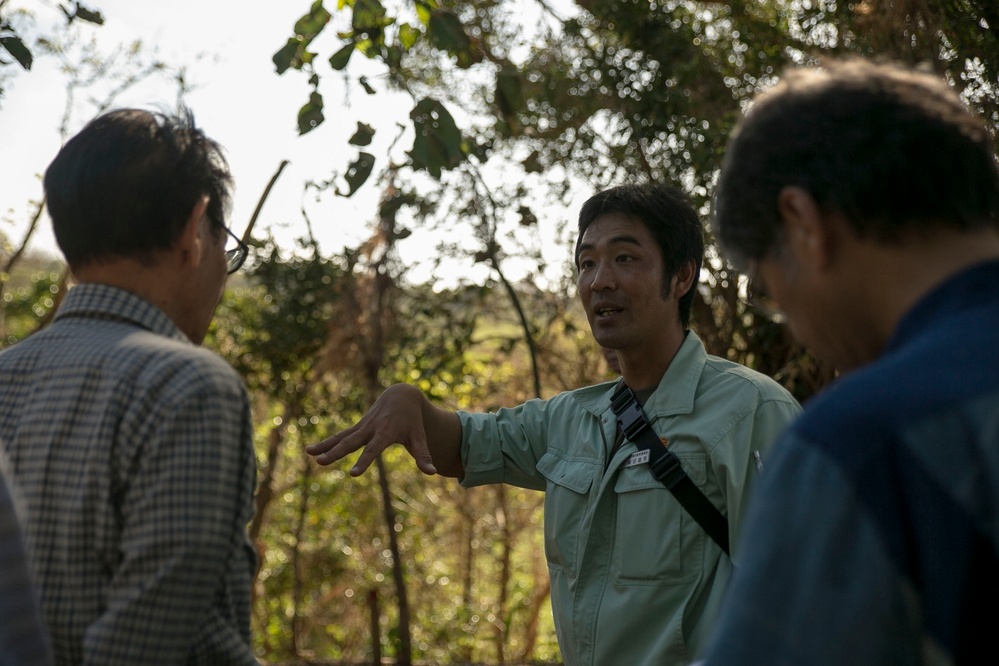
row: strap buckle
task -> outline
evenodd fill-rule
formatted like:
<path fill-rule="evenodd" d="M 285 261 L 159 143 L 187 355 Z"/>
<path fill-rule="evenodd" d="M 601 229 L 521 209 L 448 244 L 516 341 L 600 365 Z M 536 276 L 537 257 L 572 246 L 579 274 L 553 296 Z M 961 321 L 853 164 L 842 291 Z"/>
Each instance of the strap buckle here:
<path fill-rule="evenodd" d="M 668 450 L 664 450 L 664 454 L 649 462 L 650 470 L 655 478 L 663 484 L 668 489 L 672 490 L 677 483 L 683 479 L 686 475 L 677 456 Z"/>
<path fill-rule="evenodd" d="M 639 404 L 632 390 L 623 383 L 612 397 L 612 411 L 616 416 L 619 429 L 629 441 L 637 442 L 643 430 L 650 427 Z"/>

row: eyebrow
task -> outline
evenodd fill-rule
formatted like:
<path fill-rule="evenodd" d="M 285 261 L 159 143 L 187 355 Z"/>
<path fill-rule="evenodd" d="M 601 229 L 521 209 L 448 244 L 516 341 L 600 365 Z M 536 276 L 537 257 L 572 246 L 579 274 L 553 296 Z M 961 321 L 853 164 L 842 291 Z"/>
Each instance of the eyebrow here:
<path fill-rule="evenodd" d="M 613 236 L 605 245 L 624 244 L 634 245 L 642 247 L 642 243 L 634 236 L 627 234 Z M 585 250 L 591 250 L 595 248 L 594 243 L 582 243 L 579 248 L 579 252 L 577 256 Z"/>

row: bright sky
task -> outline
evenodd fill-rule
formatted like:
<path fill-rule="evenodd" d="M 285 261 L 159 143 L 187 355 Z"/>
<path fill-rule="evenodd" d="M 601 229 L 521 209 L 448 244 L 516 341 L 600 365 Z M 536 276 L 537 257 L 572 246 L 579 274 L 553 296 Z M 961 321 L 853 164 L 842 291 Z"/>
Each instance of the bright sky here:
<path fill-rule="evenodd" d="M 102 51 L 138 39 L 168 64 L 188 67 L 188 78 L 196 88 L 185 97 L 200 126 L 226 148 L 236 182 L 232 225 L 238 234 L 244 229 L 263 190 L 282 160 L 290 161 L 266 203 L 253 235 L 272 231 L 284 247 L 292 248 L 294 239 L 305 234 L 302 205 L 308 210 L 314 231 L 325 253 L 336 252 L 367 237 L 367 226 L 375 214 L 378 191 L 371 181 L 350 199 L 324 195 L 324 205 L 316 204 L 314 194 L 303 194 L 304 182 L 328 180 L 335 171 L 342 174 L 356 155 L 356 148 L 346 144 L 360 120 L 383 128 L 367 150 L 380 157 L 394 138 L 393 120 L 409 125 L 408 112 L 412 105 L 408 97 L 393 97 L 377 79 L 371 81 L 380 93 L 371 97 L 356 89 L 348 99 L 325 60 L 333 51 L 333 39 L 315 42 L 326 77 L 321 88 L 325 101 L 325 124 L 299 138 L 296 125 L 297 112 L 311 90 L 303 73 L 292 71 L 277 75 L 270 57 L 287 41 L 296 20 L 309 9 L 312 0 L 228 0 L 173 0 L 168 3 L 133 0 L 89 0 L 83 4 L 104 14 L 106 24 L 91 31 Z M 5 219 L 0 228 L 13 242 L 21 239 L 32 199 L 41 198 L 40 176 L 59 148 L 58 126 L 66 103 L 65 82 L 52 58 L 36 58 L 34 68 L 8 79 L 0 106 L 0 214 Z M 117 99 L 116 105 L 171 109 L 176 102 L 174 85 L 143 85 Z M 399 245 L 404 260 L 431 257 L 438 238 L 414 229 L 414 235 Z M 39 26 L 60 18 L 58 7 L 50 0 L 10 1 L 5 9 L 25 8 L 35 14 Z M 31 243 L 32 249 L 59 254 L 46 219 Z M 71 135 L 89 118 L 79 113 L 74 118 Z M 564 259 L 565 249 L 553 247 L 554 262 Z M 412 145 L 407 136 L 398 146 Z M 353 57 L 351 67 L 364 59 Z M 473 271 L 466 262 L 462 270 Z"/>

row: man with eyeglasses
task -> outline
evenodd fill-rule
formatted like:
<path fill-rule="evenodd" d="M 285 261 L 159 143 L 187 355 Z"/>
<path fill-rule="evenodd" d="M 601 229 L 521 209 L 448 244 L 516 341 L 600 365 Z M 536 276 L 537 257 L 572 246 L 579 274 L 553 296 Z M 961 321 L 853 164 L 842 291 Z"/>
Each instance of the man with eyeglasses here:
<path fill-rule="evenodd" d="M 50 326 L 0 353 L 0 440 L 23 496 L 28 549 L 40 590 L 43 611 L 58 664 L 181 664 L 210 666 L 255 664 L 249 634 L 251 584 L 257 561 L 245 528 L 252 514 L 255 471 L 249 400 L 240 376 L 218 356 L 200 347 L 228 278 L 244 262 L 248 248 L 223 225 L 230 201 L 231 175 L 220 147 L 195 126 L 189 111 L 174 117 L 126 108 L 97 117 L 63 147 L 44 175 L 45 194 L 57 241 L 78 284 L 69 291 Z"/>
<path fill-rule="evenodd" d="M 717 188 L 715 234 L 728 258 L 768 294 L 798 340 L 842 371 L 841 378 L 808 403 L 802 415 L 784 434 L 750 503 L 739 563 L 706 656 L 707 665 L 978 664 L 993 654 L 999 616 L 999 404 L 999 169 L 989 128 L 940 77 L 899 67 L 851 59 L 790 71 L 775 88 L 756 99 L 730 141 Z"/>

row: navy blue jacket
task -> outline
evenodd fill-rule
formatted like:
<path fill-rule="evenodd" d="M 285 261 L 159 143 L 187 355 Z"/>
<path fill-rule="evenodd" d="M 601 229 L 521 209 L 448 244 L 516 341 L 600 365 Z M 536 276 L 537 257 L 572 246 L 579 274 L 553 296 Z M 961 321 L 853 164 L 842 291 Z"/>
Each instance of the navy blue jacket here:
<path fill-rule="evenodd" d="M 805 412 L 779 443 L 751 504 L 742 540 L 741 560 L 706 657 L 709 664 L 865 664 L 968 663 L 993 653 L 999 622 L 999 383 L 999 262 L 989 262 L 966 270 L 933 290 L 905 315 L 880 359 L 842 378 L 805 406 Z"/>

